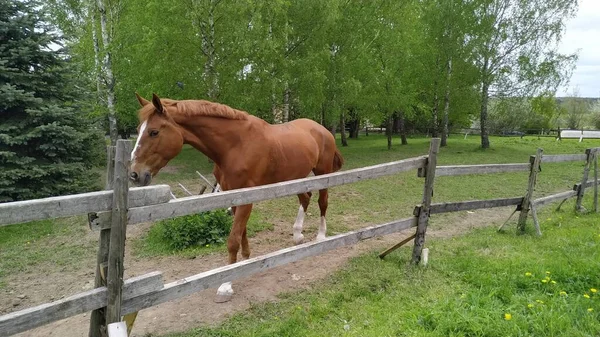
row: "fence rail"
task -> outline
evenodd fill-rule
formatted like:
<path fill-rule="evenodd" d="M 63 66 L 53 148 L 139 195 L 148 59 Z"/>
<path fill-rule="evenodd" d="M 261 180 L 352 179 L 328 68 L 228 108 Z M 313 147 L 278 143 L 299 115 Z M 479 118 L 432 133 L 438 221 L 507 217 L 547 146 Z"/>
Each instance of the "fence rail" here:
<path fill-rule="evenodd" d="M 480 174 L 501 173 L 505 173 L 525 171 L 529 171 L 531 165 L 527 163 L 510 163 L 508 164 L 492 164 L 470 165 L 460 165 L 442 166 L 438 166 L 436 170 L 436 176 L 450 176 L 463 175 Z"/>
<path fill-rule="evenodd" d="M 0 335 L 4 336 L 22 332 L 56 321 L 73 316 L 91 311 L 106 306 L 108 295 L 107 287 L 100 287 L 84 292 L 56 301 L 36 306 L 4 315 L 0 317 Z M 153 272 L 147 274 L 132 278 L 124 282 L 123 289 L 123 296 L 125 301 L 147 293 L 158 291 L 163 288 L 162 272 Z"/>
<path fill-rule="evenodd" d="M 122 289 L 114 289 L 115 282 L 120 283 L 118 274 L 110 288 L 96 282 L 97 288 L 57 301 L 14 312 L 0 317 L 0 335 L 19 333 L 48 323 L 93 310 L 96 318 L 102 315 L 101 320 L 92 319 L 90 333 L 95 334 L 96 327 L 113 323 L 107 319 L 103 321 L 105 313 L 98 309 L 111 307 L 113 317 L 135 313 L 140 310 L 253 274 L 377 236 L 386 235 L 417 227 L 417 232 L 379 255 L 383 257 L 414 238 L 412 263 L 419 263 L 429 217 L 433 214 L 499 207 L 513 206 L 526 217 L 529 209 L 522 204 L 531 205 L 532 215 L 539 234 L 535 208 L 553 201 L 583 195 L 585 188 L 597 185 L 597 179 L 587 181 L 587 173 L 599 149 L 588 149 L 585 154 L 542 155 L 541 149 L 526 163 L 436 166 L 439 139 L 433 139 L 428 155 L 382 164 L 274 184 L 204 195 L 186 197 L 172 200 L 169 185 L 164 185 L 127 189 L 123 174 L 123 166 L 113 181 L 120 186 L 112 191 L 104 191 L 21 202 L 0 204 L 0 226 L 14 223 L 91 213 L 90 224 L 92 229 L 100 230 L 101 243 L 99 253 L 110 241 L 111 247 L 125 244 L 117 240 L 113 243 L 108 234 L 116 230 L 124 231 L 125 225 L 180 216 L 220 208 L 242 205 L 395 174 L 416 169 L 419 177 L 426 177 L 422 203 L 414 209 L 414 217 L 373 226 L 333 236 L 317 242 L 309 242 L 187 277 L 164 285 L 162 275 L 157 272 L 126 280 Z M 526 196 L 483 200 L 473 200 L 457 202 L 431 203 L 434 179 L 439 176 L 520 172 L 530 172 L 530 179 Z M 586 162 L 583 184 L 574 185 L 574 190 L 536 199 L 531 198 L 538 170 L 537 163 L 555 163 L 582 160 Z M 112 221 L 113 204 L 124 201 L 128 204 L 127 217 L 122 213 L 115 213 L 127 221 Z M 124 268 L 120 260 L 108 265 L 108 271 Z M 106 266 L 99 257 L 97 273 L 104 274 Z M 115 161 L 115 166 L 124 164 L 130 159 L 123 157 Z M 112 200 L 115 192 L 119 195 L 118 200 Z M 121 153 L 130 153 L 121 149 Z"/>
<path fill-rule="evenodd" d="M 424 167 L 427 160 L 426 156 L 414 158 L 323 175 L 249 188 L 245 188 L 212 194 L 179 198 L 160 205 L 144 206 L 129 209 L 128 224 L 133 224 L 170 218 L 220 208 L 224 208 L 273 199 L 346 184 L 354 183 L 363 180 L 381 177 Z M 97 213 L 97 219 L 92 222 L 91 227 L 95 229 L 105 229 L 110 227 L 111 219 L 110 212 Z"/>
<path fill-rule="evenodd" d="M 229 265 L 191 276 L 166 284 L 164 288 L 158 291 L 127 300 L 123 304 L 123 313 L 131 313 L 175 299 L 234 280 L 282 265 L 303 259 L 310 256 L 318 255 L 337 248 L 354 244 L 360 241 L 374 237 L 396 233 L 416 226 L 416 218 L 408 218 L 384 224 L 370 227 L 326 238 L 322 241 L 306 243 Z"/>
<path fill-rule="evenodd" d="M 23 201 L 4 203 L 0 204 L 0 226 L 15 224 L 32 221 L 72 216 L 80 215 L 93 212 L 110 211 L 112 207 L 113 191 L 109 190 L 78 194 Z M 171 199 L 169 185 L 154 185 L 156 186 L 137 187 L 129 189 L 129 206 L 134 207 L 163 203 L 167 202 Z"/>

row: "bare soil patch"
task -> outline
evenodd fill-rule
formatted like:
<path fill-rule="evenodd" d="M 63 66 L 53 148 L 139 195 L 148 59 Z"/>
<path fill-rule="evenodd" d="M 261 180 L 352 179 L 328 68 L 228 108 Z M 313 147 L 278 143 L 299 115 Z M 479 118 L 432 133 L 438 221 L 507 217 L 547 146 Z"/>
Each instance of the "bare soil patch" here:
<path fill-rule="evenodd" d="M 217 304 L 213 302 L 216 289 L 210 289 L 144 310 L 139 313 L 131 336 L 149 336 L 188 330 L 199 325 L 214 325 L 241 311 L 245 310 L 254 304 L 267 301 L 276 301 L 280 294 L 309 288 L 316 282 L 320 281 L 345 264 L 350 258 L 372 250 L 382 250 L 412 234 L 412 230 L 360 242 L 354 246 L 340 248 L 330 252 L 266 271 L 237 281 L 233 283 L 235 294 L 230 302 Z M 42 266 L 37 274 L 16 275 L 8 280 L 8 289 L 0 294 L 0 312 L 4 313 L 62 298 L 93 287 L 95 250 L 78 266 L 70 266 L 67 273 L 49 266 Z M 221 266 L 226 264 L 226 251 L 192 259 L 179 257 L 139 258 L 132 256 L 130 247 L 126 247 L 125 279 L 153 271 L 162 271 L 166 283 Z M 513 208 L 492 209 L 472 212 L 463 212 L 441 216 L 434 216 L 428 234 L 429 240 L 460 235 L 473 228 L 502 224 Z M 263 231 L 250 240 L 253 257 L 293 245 L 291 223 L 276 221 L 273 231 Z M 89 314 L 81 314 L 22 333 L 17 336 L 88 336 Z M 319 217 L 313 214 L 305 220 L 305 236 L 307 240 L 314 240 Z M 128 238 L 140 237 L 149 229 L 150 223 L 128 227 Z M 90 233 L 85 237 L 75 239 L 83 242 L 97 240 L 97 233 Z M 368 226 L 347 219 L 352 230 Z"/>

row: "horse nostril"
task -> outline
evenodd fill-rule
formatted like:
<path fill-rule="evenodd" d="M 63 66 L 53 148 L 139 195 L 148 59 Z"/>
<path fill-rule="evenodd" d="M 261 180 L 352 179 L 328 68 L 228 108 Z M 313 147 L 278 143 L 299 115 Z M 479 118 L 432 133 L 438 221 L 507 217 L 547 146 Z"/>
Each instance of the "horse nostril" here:
<path fill-rule="evenodd" d="M 136 172 L 132 172 L 130 175 L 131 179 L 133 180 L 137 180 L 138 178 L 138 174 Z"/>

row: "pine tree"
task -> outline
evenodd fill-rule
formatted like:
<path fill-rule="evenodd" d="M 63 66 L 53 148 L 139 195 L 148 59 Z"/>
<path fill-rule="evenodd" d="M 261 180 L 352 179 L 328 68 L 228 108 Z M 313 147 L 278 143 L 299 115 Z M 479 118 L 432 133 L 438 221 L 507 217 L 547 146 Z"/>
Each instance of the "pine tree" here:
<path fill-rule="evenodd" d="M 0 202 L 30 199 L 89 191 L 97 188 L 99 179 L 92 167 L 100 162 L 103 149 L 102 138 L 87 121 L 83 112 L 82 99 L 81 75 L 74 72 L 74 66 L 62 49 L 54 50 L 56 46 L 60 46 L 60 39 L 53 26 L 45 19 L 39 2 L 18 0 L 0 0 Z"/>

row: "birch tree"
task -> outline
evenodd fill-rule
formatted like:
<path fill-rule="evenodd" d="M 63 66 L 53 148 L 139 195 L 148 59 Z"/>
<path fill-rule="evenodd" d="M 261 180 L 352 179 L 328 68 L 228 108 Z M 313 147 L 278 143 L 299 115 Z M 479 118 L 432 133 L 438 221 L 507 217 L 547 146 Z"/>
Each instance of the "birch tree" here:
<path fill-rule="evenodd" d="M 575 59 L 575 55 L 562 55 L 556 51 L 556 43 L 560 41 L 564 26 L 563 21 L 575 13 L 577 6 L 577 0 L 478 0 L 474 13 L 477 20 L 472 38 L 476 44 L 476 63 L 479 72 L 481 147 L 486 149 L 490 146 L 488 130 L 488 104 L 490 96 L 499 98 L 513 96 L 530 96 L 543 91 L 555 91 L 570 75 Z"/>

